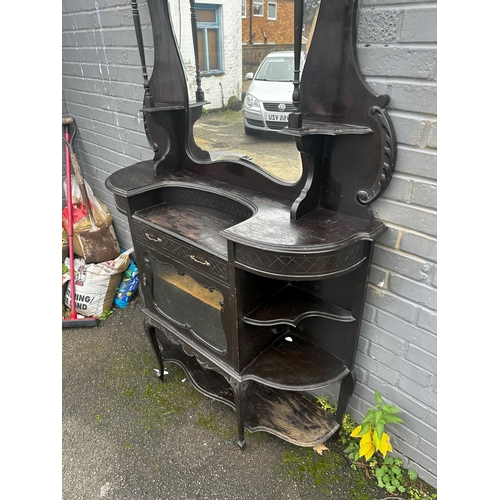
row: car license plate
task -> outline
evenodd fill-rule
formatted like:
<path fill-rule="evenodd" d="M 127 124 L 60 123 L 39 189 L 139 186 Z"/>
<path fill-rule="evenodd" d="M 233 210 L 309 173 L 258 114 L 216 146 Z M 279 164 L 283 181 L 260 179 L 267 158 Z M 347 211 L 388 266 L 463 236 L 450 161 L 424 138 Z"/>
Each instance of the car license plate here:
<path fill-rule="evenodd" d="M 268 114 L 267 117 L 267 121 L 271 121 L 286 122 L 288 121 L 288 114 Z"/>

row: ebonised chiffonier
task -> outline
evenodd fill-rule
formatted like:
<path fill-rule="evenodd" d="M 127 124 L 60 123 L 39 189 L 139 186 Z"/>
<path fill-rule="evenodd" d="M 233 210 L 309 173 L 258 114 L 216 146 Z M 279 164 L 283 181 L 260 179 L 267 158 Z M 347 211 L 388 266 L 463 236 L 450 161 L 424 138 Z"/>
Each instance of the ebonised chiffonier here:
<path fill-rule="evenodd" d="M 190 102 L 186 81 L 186 72 L 172 25 L 168 0 L 148 0 L 154 43 L 154 65 L 150 78 L 147 72 L 137 3 L 131 1 L 144 78 L 144 126 L 153 157 L 114 172 L 105 183 L 114 195 L 117 209 L 128 216 L 141 283 L 146 332 L 156 355 L 162 381 L 165 361 L 180 364 L 197 390 L 235 409 L 240 448 L 245 445 L 244 430 L 269 432 L 299 446 L 316 446 L 336 433 L 356 383 L 353 370 L 374 240 L 386 229 L 368 207 L 387 187 L 394 169 L 396 150 L 394 131 L 386 109 L 389 97 L 372 93 L 358 69 L 356 54 L 357 0 L 322 0 L 303 69 L 300 75 L 302 0 L 295 0 L 295 60 L 293 106 L 286 129 L 281 132 L 293 136 L 302 161 L 302 175 L 296 183 L 282 182 L 245 158 L 215 160 L 194 142 L 193 127 L 205 104 L 200 75 L 196 73 L 196 99 Z M 335 416 L 320 409 L 308 394 L 337 384 L 339 405 Z M 191 1 L 192 34 L 196 41 L 196 8 Z"/>

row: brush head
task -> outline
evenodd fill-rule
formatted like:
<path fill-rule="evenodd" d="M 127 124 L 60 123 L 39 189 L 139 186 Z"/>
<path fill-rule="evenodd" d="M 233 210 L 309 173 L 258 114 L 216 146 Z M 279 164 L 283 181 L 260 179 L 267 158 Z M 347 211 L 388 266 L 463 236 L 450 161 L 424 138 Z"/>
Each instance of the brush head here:
<path fill-rule="evenodd" d="M 62 319 L 62 328 L 74 328 L 89 327 L 93 327 L 98 326 L 99 322 L 98 318 L 91 317 L 86 318 L 79 318 L 75 319 L 65 318 Z"/>
<path fill-rule="evenodd" d="M 62 117 L 62 125 L 69 125 L 73 123 L 74 123 L 74 118 L 70 117 Z"/>

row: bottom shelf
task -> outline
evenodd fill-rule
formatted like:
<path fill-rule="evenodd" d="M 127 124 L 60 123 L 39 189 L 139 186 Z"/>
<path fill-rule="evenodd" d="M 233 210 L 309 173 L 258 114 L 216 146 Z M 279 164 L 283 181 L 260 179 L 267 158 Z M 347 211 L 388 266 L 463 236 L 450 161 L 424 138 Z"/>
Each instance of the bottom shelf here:
<path fill-rule="evenodd" d="M 326 441 L 338 430 L 339 426 L 331 413 L 325 411 L 308 398 L 297 392 L 293 391 L 280 390 L 254 382 L 248 387 L 245 414 L 245 428 L 251 432 L 262 431 L 267 432 L 293 444 L 305 447 L 313 447 Z M 205 395 L 228 405 L 235 410 L 235 405 L 231 386 L 223 376 L 217 372 L 202 367 L 194 357 L 188 356 L 180 347 L 170 344 L 162 353 L 164 362 L 172 362 L 182 367 L 194 387 Z"/>

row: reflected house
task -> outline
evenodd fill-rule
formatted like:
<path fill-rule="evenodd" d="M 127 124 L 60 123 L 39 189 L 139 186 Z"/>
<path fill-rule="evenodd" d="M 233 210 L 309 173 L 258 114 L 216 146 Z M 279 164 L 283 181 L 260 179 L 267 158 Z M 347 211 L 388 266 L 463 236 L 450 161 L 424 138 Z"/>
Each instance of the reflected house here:
<path fill-rule="evenodd" d="M 249 72 L 255 72 L 260 63 L 268 53 L 275 51 L 293 50 L 294 37 L 293 33 L 294 23 L 294 0 L 241 0 L 243 59 L 243 75 Z M 304 5 L 302 45 L 306 48 L 313 28 L 320 0 L 305 0 Z"/>
<path fill-rule="evenodd" d="M 241 4 L 232 0 L 206 0 L 202 2 L 196 2 L 197 40 L 201 85 L 208 103 L 205 109 L 221 109 L 226 107 L 231 98 L 242 99 L 242 76 L 249 72 L 254 72 L 265 56 L 272 51 L 293 49 L 294 0 L 241 0 Z M 191 100 L 195 101 L 196 83 L 196 69 L 194 51 L 191 35 L 191 17 L 190 2 L 170 2 L 172 23 L 176 32 L 187 75 L 187 81 Z M 303 44 L 307 43 L 308 34 L 320 0 L 304 0 L 304 17 Z"/>
<path fill-rule="evenodd" d="M 208 109 L 220 109 L 226 106 L 232 96 L 241 97 L 242 86 L 241 29 L 241 11 L 238 3 L 233 0 L 207 0 L 203 2 L 195 2 L 197 25 L 197 42 L 202 89 L 209 104 L 204 107 Z M 191 34 L 191 16 L 190 5 L 188 1 L 170 3 L 172 21 L 177 37 L 187 74 L 187 81 L 191 100 L 195 101 L 196 81 L 196 69 L 194 51 Z"/>
<path fill-rule="evenodd" d="M 294 4 L 294 0 L 242 0 L 242 43 L 251 44 L 293 44 Z"/>

